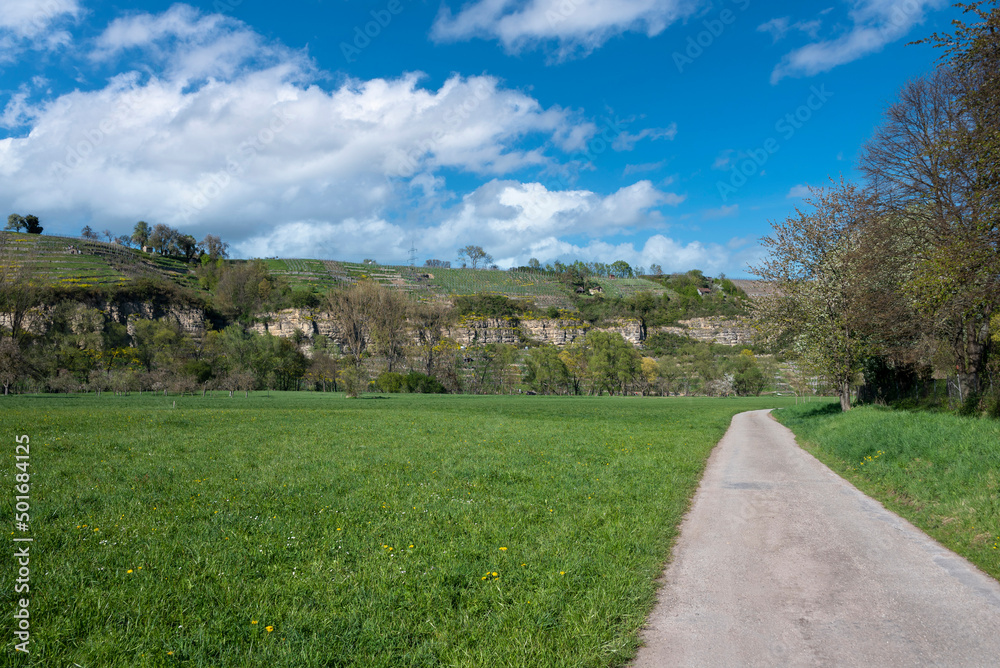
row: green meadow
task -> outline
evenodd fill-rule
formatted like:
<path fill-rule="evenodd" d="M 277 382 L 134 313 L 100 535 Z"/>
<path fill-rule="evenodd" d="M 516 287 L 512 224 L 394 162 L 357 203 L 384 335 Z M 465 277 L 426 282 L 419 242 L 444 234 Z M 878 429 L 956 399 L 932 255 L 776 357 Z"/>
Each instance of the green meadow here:
<path fill-rule="evenodd" d="M 249 398 L 63 395 L 4 397 L 0 419 L 4 517 L 14 515 L 15 435 L 30 435 L 30 531 L 9 537 L 30 536 L 30 655 L 15 654 L 11 634 L 4 638 L 3 665 L 107 667 L 128 666 L 619 666 L 631 659 L 677 530 L 710 452 L 736 412 L 782 404 L 773 398 L 728 399 L 438 396 L 398 395 L 347 400 L 340 395 L 314 393 L 252 394 Z M 10 540 L 0 559 L 0 591 L 5 629 L 13 629 L 17 569 Z"/>
<path fill-rule="evenodd" d="M 837 405 L 808 404 L 776 411 L 775 416 L 795 433 L 797 441 L 833 470 L 950 549 L 964 556 L 994 578 L 1000 579 L 1000 421 L 940 413 L 899 411 L 868 406 L 841 413 Z"/>

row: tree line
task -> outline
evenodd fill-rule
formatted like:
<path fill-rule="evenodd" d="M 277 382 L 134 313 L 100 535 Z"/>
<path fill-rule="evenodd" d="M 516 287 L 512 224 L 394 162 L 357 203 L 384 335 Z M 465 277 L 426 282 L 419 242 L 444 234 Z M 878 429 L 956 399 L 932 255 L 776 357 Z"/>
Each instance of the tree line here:
<path fill-rule="evenodd" d="M 921 41 L 944 50 L 937 69 L 906 84 L 863 149 L 858 166 L 862 181 L 832 180 L 828 188 L 814 189 L 806 207 L 773 226 L 773 233 L 762 241 L 771 255 L 752 271 L 762 278 L 776 283 L 776 293 L 753 304 L 758 334 L 793 350 L 836 387 L 843 411 L 850 409 L 855 392 L 865 401 L 923 403 L 934 402 L 935 379 L 948 379 L 950 399 L 970 415 L 984 411 L 1000 416 L 1000 242 L 1000 11 L 984 2 L 962 5 L 969 22 L 957 21 L 951 34 L 935 34 Z"/>

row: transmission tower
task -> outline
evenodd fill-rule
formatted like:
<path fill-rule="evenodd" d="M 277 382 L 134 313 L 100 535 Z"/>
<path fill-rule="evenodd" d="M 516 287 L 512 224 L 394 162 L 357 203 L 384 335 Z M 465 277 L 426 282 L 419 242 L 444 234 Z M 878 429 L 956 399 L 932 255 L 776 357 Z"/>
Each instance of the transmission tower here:
<path fill-rule="evenodd" d="M 415 265 L 415 262 L 417 254 L 417 249 L 415 246 L 415 242 L 411 242 L 411 247 L 409 250 L 409 264 L 411 269 L 413 269 Z"/>

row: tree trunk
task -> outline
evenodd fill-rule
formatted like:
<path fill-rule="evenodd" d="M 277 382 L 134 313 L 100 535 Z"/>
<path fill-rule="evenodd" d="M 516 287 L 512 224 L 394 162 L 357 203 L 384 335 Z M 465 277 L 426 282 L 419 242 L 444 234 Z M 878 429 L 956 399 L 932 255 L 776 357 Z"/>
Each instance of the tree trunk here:
<path fill-rule="evenodd" d="M 847 413 L 851 408 L 851 404 L 850 383 L 847 381 L 841 381 L 838 388 L 838 394 L 842 411 Z"/>

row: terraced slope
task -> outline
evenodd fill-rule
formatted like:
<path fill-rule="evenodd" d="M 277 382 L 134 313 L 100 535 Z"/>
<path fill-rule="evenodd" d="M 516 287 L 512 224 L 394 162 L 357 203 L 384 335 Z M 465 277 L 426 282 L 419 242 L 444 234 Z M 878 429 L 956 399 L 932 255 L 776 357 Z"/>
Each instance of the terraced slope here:
<path fill-rule="evenodd" d="M 271 273 L 286 280 L 293 289 L 323 292 L 362 280 L 374 280 L 421 300 L 448 300 L 457 295 L 494 294 L 533 301 L 540 307 L 573 308 L 565 285 L 547 273 L 522 270 L 483 270 L 394 266 L 301 258 L 269 258 L 264 260 Z M 85 287 L 121 284 L 147 276 L 164 278 L 189 287 L 198 288 L 192 265 L 182 260 L 148 253 L 114 244 L 76 238 L 1 232 L 4 240 L 14 252 L 12 256 L 31 263 L 44 280 L 59 285 L 77 285 Z M 617 279 L 601 278 L 596 280 L 608 297 L 623 297 L 642 291 L 659 294 L 671 292 L 656 283 L 642 279 Z"/>
<path fill-rule="evenodd" d="M 29 264 L 43 281 L 59 285 L 77 285 L 83 287 L 102 285 L 122 284 L 144 277 L 154 277 L 165 278 L 190 287 L 195 283 L 188 264 L 180 260 L 158 256 L 104 242 L 71 238 L 4 232 L 0 232 L 4 236 L 0 243 L 6 245 L 9 255 L 15 262 Z"/>

